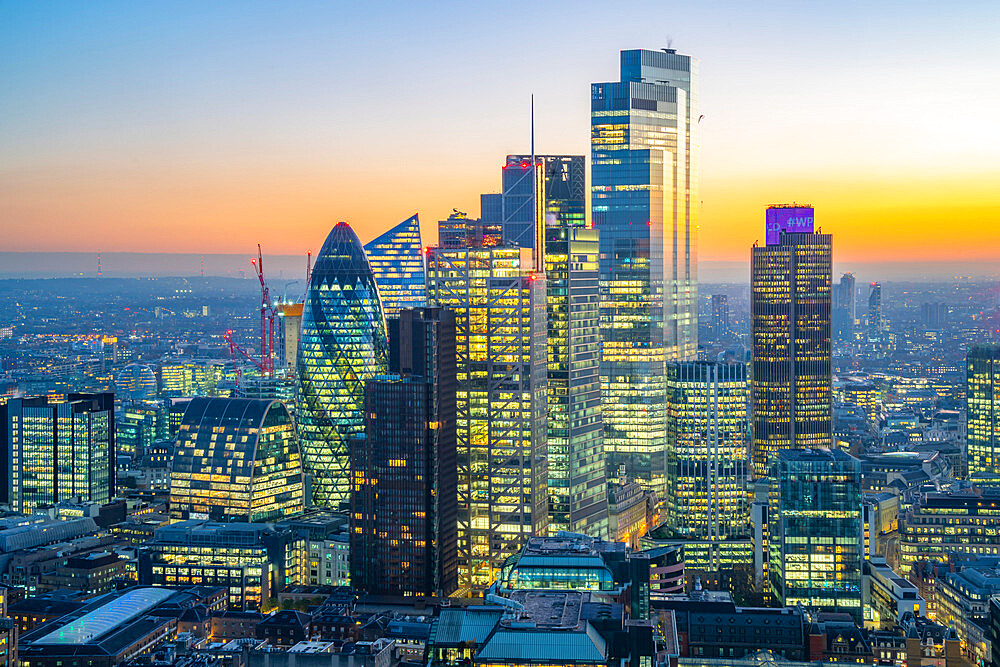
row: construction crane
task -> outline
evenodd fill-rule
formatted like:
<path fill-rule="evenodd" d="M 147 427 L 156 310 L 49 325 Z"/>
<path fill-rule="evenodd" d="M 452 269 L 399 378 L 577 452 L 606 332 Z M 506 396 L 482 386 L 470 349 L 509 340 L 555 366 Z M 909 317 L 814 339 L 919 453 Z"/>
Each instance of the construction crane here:
<path fill-rule="evenodd" d="M 258 243 L 258 256 L 250 260 L 260 283 L 260 337 L 257 358 L 234 341 L 232 329 L 228 330 L 222 336 L 229 346 L 231 358 L 237 366 L 237 376 L 240 377 L 239 362 L 243 360 L 249 361 L 263 376 L 272 377 L 275 370 L 275 318 L 277 314 L 270 298 L 269 289 L 264 278 L 262 250 Z"/>
<path fill-rule="evenodd" d="M 276 312 L 270 300 L 269 290 L 264 278 L 262 252 L 261 245 L 258 243 L 258 258 L 251 258 L 251 263 L 254 267 L 260 283 L 261 293 L 260 316 L 260 362 L 258 366 L 265 375 L 272 376 L 274 372 L 274 355 L 275 351 L 274 332 Z"/>

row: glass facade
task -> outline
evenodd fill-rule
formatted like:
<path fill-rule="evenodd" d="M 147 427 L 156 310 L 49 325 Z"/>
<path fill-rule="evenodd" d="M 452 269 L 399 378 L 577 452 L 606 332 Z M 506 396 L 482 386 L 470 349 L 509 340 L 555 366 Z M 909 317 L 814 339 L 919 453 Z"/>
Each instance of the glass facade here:
<path fill-rule="evenodd" d="M 379 292 L 385 317 L 393 317 L 403 308 L 421 307 L 426 305 L 426 293 L 423 251 L 418 216 L 415 214 L 364 246 Z"/>
<path fill-rule="evenodd" d="M 205 396 L 216 395 L 216 377 L 215 368 L 207 364 L 191 362 L 170 362 L 160 367 L 160 396 L 167 397 Z"/>
<path fill-rule="evenodd" d="M 508 155 L 502 170 L 501 186 L 502 226 L 504 242 L 508 245 L 534 248 L 536 235 L 543 226 L 585 227 L 585 156 L 563 155 L 535 155 L 534 159 L 539 168 L 536 172 L 536 179 L 532 178 L 531 155 Z M 536 204 L 535 189 L 543 193 L 540 207 Z"/>
<path fill-rule="evenodd" d="M 667 368 L 668 403 L 667 430 L 669 468 L 667 506 L 667 524 L 672 533 L 683 537 L 712 540 L 724 540 L 748 535 L 749 509 L 746 487 L 749 478 L 747 424 L 747 365 L 740 363 L 683 362 L 669 364 Z"/>
<path fill-rule="evenodd" d="M 778 244 L 753 247 L 751 261 L 752 395 L 752 464 L 755 477 L 767 477 L 771 457 L 781 449 L 832 446 L 831 292 L 832 272 L 832 239 L 829 234 L 781 233 Z"/>
<path fill-rule="evenodd" d="M 349 483 L 348 438 L 363 432 L 363 408 L 364 383 L 367 379 L 386 372 L 387 342 L 383 312 L 371 267 L 357 236 L 347 223 L 339 222 L 330 232 L 316 260 L 306 297 L 297 361 L 297 422 L 304 465 L 312 480 L 313 502 L 318 505 L 335 506 L 349 501 Z"/>
<path fill-rule="evenodd" d="M 350 525 L 351 580 L 354 587 L 372 594 L 405 595 L 451 595 L 458 588 L 457 533 L 456 386 L 455 315 L 447 310 L 426 308 L 402 310 L 399 318 L 388 319 L 390 344 L 390 374 L 367 381 L 365 388 L 366 437 L 351 439 L 352 491 Z"/>
<path fill-rule="evenodd" d="M 785 606 L 801 605 L 807 608 L 850 613 L 859 625 L 863 622 L 861 576 L 862 547 L 861 462 L 843 451 L 835 449 L 794 449 L 779 451 L 773 459 L 769 493 L 769 573 L 772 592 L 778 602 Z"/>
<path fill-rule="evenodd" d="M 258 399 L 194 398 L 186 411 L 178 433 L 172 464 L 170 491 L 170 515 L 173 520 L 204 519 L 226 522 L 248 522 L 280 520 L 304 511 L 303 471 L 294 425 L 285 405 L 279 401 Z"/>
<path fill-rule="evenodd" d="M 483 590 L 491 583 L 504 559 L 519 550 L 528 536 L 545 534 L 548 524 L 548 505 L 546 447 L 546 370 L 545 279 L 522 268 L 521 248 L 495 247 L 491 248 L 431 249 L 428 255 L 428 294 L 430 303 L 456 312 L 458 504 L 460 591 Z"/>
<path fill-rule="evenodd" d="M 159 403 L 142 401 L 144 402 L 134 402 L 124 408 L 116 417 L 116 453 L 132 456 L 140 455 L 156 442 L 167 438 L 166 408 Z"/>
<path fill-rule="evenodd" d="M 697 267 L 696 238 L 698 202 L 697 165 L 699 151 L 697 128 L 698 108 L 697 63 L 693 58 L 670 51 L 629 50 L 621 52 L 621 81 L 592 84 L 592 206 L 594 227 L 599 231 L 601 308 L 600 324 L 604 340 L 601 372 L 608 474 L 623 466 L 629 475 L 664 498 L 666 487 L 666 388 L 663 374 L 667 360 L 693 360 L 697 352 Z"/>
<path fill-rule="evenodd" d="M 969 348 L 966 360 L 967 372 L 968 470 L 971 479 L 996 484 L 1000 483 L 1000 345 L 974 345 Z"/>
<path fill-rule="evenodd" d="M 545 268 L 547 289 L 548 401 L 548 480 L 550 504 L 550 534 L 565 530 L 602 538 L 608 537 L 607 485 L 601 413 L 598 266 L 598 245 L 597 232 L 574 223 L 546 228 Z"/>
<path fill-rule="evenodd" d="M 115 442 L 114 393 L 97 394 L 69 394 L 64 402 L 52 402 L 46 397 L 11 399 L 0 405 L 0 451 L 6 472 L 3 476 L 2 501 L 8 503 L 13 511 L 30 515 L 38 505 L 53 504 L 76 497 L 86 501 L 107 503 L 115 496 Z"/>

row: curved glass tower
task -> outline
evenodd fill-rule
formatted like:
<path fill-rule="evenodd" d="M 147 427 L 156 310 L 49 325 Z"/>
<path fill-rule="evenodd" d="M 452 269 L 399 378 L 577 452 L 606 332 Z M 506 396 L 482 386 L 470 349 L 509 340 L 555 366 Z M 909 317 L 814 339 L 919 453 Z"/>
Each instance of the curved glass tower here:
<path fill-rule="evenodd" d="M 358 237 L 346 222 L 338 222 L 331 230 L 315 262 L 305 302 L 297 362 L 298 387 L 297 416 L 304 465 L 312 477 L 313 500 L 317 505 L 336 506 L 349 500 L 349 482 L 348 437 L 363 434 L 364 382 L 373 376 L 387 372 L 387 338 L 382 308 L 371 267 Z"/>
<path fill-rule="evenodd" d="M 196 397 L 191 400 L 179 428 L 172 465 L 170 503 L 171 519 L 179 520 L 200 518 L 226 522 L 246 522 L 279 520 L 301 512 L 304 508 L 302 469 L 299 448 L 292 419 L 285 405 L 279 401 L 262 399 Z"/>

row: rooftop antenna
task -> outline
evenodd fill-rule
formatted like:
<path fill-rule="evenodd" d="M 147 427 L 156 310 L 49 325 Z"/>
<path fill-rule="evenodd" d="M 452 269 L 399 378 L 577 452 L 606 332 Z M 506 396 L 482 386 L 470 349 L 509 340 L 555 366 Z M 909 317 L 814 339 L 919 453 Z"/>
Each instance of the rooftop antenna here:
<path fill-rule="evenodd" d="M 530 96 L 530 114 L 531 174 L 534 198 L 534 251 L 533 255 L 534 264 L 533 271 L 544 271 L 544 262 L 545 254 L 544 243 L 545 231 L 544 208 L 544 188 L 542 176 L 539 170 L 535 150 L 534 94 Z"/>

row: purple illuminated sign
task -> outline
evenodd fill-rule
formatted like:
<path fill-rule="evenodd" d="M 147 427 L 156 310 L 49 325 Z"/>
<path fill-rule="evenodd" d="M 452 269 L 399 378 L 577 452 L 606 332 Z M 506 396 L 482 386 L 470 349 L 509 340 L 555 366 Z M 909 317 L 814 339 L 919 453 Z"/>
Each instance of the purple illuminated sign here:
<path fill-rule="evenodd" d="M 814 209 L 810 207 L 775 207 L 766 209 L 766 245 L 775 245 L 780 243 L 780 235 L 782 231 L 789 232 L 799 232 L 812 233 L 814 229 Z"/>

